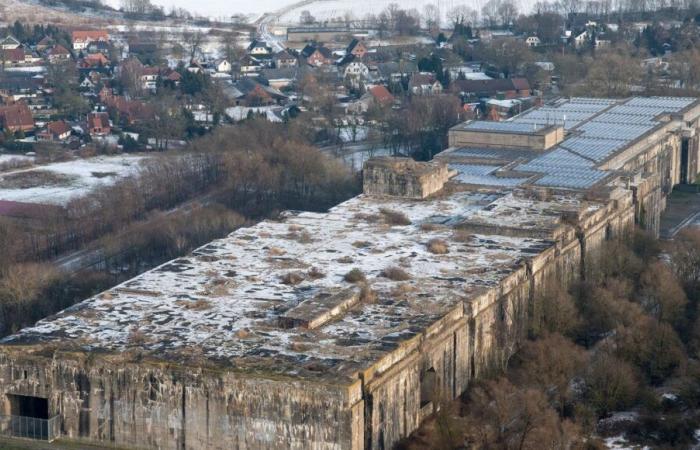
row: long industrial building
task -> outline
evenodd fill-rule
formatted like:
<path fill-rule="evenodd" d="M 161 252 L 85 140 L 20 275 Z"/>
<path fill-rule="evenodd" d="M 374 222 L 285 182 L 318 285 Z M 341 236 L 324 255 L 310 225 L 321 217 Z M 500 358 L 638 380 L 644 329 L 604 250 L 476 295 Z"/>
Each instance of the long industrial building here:
<path fill-rule="evenodd" d="M 557 101 L 505 122 L 466 122 L 450 130 L 450 148 L 428 163 L 386 157 L 369 160 L 364 169 L 364 193 L 323 213 L 289 212 L 282 219 L 244 228 L 81 303 L 3 340 L 0 346 L 0 389 L 3 396 L 0 432 L 23 435 L 21 424 L 33 424 L 35 437 L 74 440 L 127 448 L 162 449 L 388 449 L 417 428 L 443 401 L 457 398 L 474 379 L 500 369 L 530 326 L 536 325 L 542 294 L 555 283 L 570 283 L 593 272 L 604 242 L 629 234 L 635 223 L 656 233 L 666 196 L 675 185 L 694 181 L 698 173 L 698 122 L 700 102 L 692 98 L 637 98 L 618 100 L 576 98 Z"/>

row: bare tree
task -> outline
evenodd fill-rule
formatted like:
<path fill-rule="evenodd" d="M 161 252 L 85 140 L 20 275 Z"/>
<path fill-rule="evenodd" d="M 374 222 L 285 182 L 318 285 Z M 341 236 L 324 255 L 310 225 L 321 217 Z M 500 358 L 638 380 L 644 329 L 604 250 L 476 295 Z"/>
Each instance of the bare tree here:
<path fill-rule="evenodd" d="M 305 25 L 309 25 L 315 23 L 316 19 L 312 16 L 309 10 L 303 10 L 300 15 L 300 23 Z"/>
<path fill-rule="evenodd" d="M 506 27 L 511 25 L 517 16 L 518 12 L 517 6 L 513 0 L 502 0 L 498 6 L 497 10 L 499 17 L 500 15 L 502 25 Z"/>
<path fill-rule="evenodd" d="M 423 22 L 425 27 L 429 32 L 433 32 L 440 29 L 440 13 L 439 9 L 436 5 L 432 4 L 428 4 L 423 7 Z"/>
<path fill-rule="evenodd" d="M 484 22 L 486 26 L 491 27 L 495 27 L 498 22 L 499 12 L 500 0 L 488 0 L 482 8 L 481 14 Z"/>

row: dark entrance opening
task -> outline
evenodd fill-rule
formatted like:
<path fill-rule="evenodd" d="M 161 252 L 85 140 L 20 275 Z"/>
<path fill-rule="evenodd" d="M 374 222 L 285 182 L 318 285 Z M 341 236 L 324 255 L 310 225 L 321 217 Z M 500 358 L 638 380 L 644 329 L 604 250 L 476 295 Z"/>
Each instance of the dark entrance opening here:
<path fill-rule="evenodd" d="M 436 390 L 437 386 L 436 373 L 435 369 L 431 367 L 422 376 L 420 383 L 420 406 L 421 408 L 426 406 L 435 400 Z"/>
<path fill-rule="evenodd" d="M 39 397 L 19 395 L 11 394 L 6 395 L 10 401 L 11 415 L 16 416 L 30 417 L 40 419 L 49 419 L 48 403 L 48 399 Z"/>
<path fill-rule="evenodd" d="M 688 178 L 689 152 L 689 139 L 682 139 L 681 150 L 680 175 L 680 184 L 688 184 L 689 182 Z"/>

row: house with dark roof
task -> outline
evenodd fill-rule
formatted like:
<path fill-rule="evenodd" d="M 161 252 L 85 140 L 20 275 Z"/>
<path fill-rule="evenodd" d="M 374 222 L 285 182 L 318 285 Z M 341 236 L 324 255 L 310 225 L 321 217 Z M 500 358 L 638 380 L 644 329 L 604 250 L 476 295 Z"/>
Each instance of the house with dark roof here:
<path fill-rule="evenodd" d="M 272 55 L 272 48 L 265 41 L 254 39 L 249 45 L 247 49 L 248 54 L 258 57 L 264 57 Z"/>
<path fill-rule="evenodd" d="M 45 36 L 37 43 L 35 47 L 37 51 L 42 52 L 53 46 L 55 44 L 54 39 L 48 36 Z"/>
<path fill-rule="evenodd" d="M 378 63 L 370 67 L 370 73 L 375 82 L 382 83 L 395 83 L 400 82 L 403 78 L 408 79 L 413 75 L 419 72 L 417 65 L 414 61 L 400 60 L 395 62 L 394 61 L 382 63 Z"/>
<path fill-rule="evenodd" d="M 249 106 L 253 107 L 262 106 L 267 106 L 284 103 L 289 98 L 278 90 L 273 87 L 265 85 L 252 78 L 242 78 L 232 86 L 241 94 L 236 100 L 236 106 Z"/>
<path fill-rule="evenodd" d="M 353 38 L 349 44 L 346 49 L 346 55 L 352 55 L 358 58 L 363 58 L 367 54 L 368 50 L 364 42 L 357 39 Z"/>
<path fill-rule="evenodd" d="M 248 76 L 256 76 L 259 71 L 263 69 L 263 64 L 256 58 L 249 55 L 245 55 L 239 62 L 239 69 L 242 74 Z"/>
<path fill-rule="evenodd" d="M 272 58 L 275 68 L 281 69 L 284 68 L 294 67 L 298 66 L 298 61 L 296 56 L 290 53 L 290 51 L 286 49 L 275 54 Z"/>
<path fill-rule="evenodd" d="M 450 90 L 464 99 L 473 98 L 487 98 L 496 97 L 504 99 L 511 99 L 531 96 L 531 90 L 527 79 L 523 78 L 508 78 L 506 79 L 476 80 L 455 80 L 451 82 Z"/>
<path fill-rule="evenodd" d="M 5 50 L 11 50 L 19 48 L 21 45 L 20 41 L 14 37 L 10 35 L 8 35 L 0 41 L 0 49 Z"/>
<path fill-rule="evenodd" d="M 326 65 L 331 65 L 335 61 L 333 57 L 332 51 L 323 45 L 319 45 L 309 44 L 302 51 L 302 55 L 306 60 L 309 65 L 318 67 Z"/>
<path fill-rule="evenodd" d="M 424 72 L 422 73 L 417 73 L 411 76 L 409 83 L 409 90 L 412 95 L 434 95 L 442 93 L 443 87 L 441 83 L 436 78 L 435 74 Z"/>
<path fill-rule="evenodd" d="M 269 86 L 278 89 L 282 89 L 291 85 L 297 81 L 300 72 L 301 72 L 299 67 L 290 67 L 292 68 L 263 69 L 260 73 L 261 77 L 268 81 Z"/>

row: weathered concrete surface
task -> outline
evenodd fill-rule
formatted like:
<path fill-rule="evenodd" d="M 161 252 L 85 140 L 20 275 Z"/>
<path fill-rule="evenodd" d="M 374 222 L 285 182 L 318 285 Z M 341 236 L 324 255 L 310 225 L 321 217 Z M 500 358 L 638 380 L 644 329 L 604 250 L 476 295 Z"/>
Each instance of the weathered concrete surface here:
<path fill-rule="evenodd" d="M 408 158 L 377 157 L 370 160 L 366 163 L 363 173 L 365 190 L 365 194 L 391 196 L 409 198 L 422 199 L 441 190 L 450 177 L 448 169 L 446 164 L 434 162 L 418 162 Z"/>
<path fill-rule="evenodd" d="M 431 164 L 385 158 L 369 163 L 365 172 L 365 193 L 323 214 L 290 214 L 282 222 L 264 222 L 210 244 L 6 339 L 0 347 L 0 387 L 2 393 L 48 398 L 50 415 L 59 415 L 62 432 L 67 438 L 132 448 L 175 449 L 387 449 L 412 432 L 442 402 L 464 393 L 470 381 L 502 369 L 529 329 L 538 327 L 544 294 L 596 273 L 605 243 L 628 235 L 637 223 L 655 231 L 669 189 L 681 180 L 682 167 L 697 171 L 697 139 L 681 128 L 696 126 L 700 107 L 694 103 L 676 116 L 664 115 L 642 135 L 597 164 L 611 174 L 585 189 L 537 186 L 538 177 L 499 188 L 462 183 L 450 176 L 450 152 Z M 476 174 L 487 173 L 499 163 L 510 174 L 529 153 L 509 150 L 492 156 L 493 149 L 477 154 Z M 347 283 L 343 276 L 352 268 L 360 268 L 366 277 L 365 285 Z M 391 267 L 405 271 L 407 279 L 391 279 L 384 272 Z M 385 220 L 386 210 L 406 217 L 397 223 Z M 432 241 L 441 241 L 445 251 L 430 251 Z M 285 282 L 289 273 L 301 274 L 298 282 Z M 2 403 L 6 415 L 13 412 L 8 398 Z M 459 164 L 469 163 L 462 153 Z"/>

